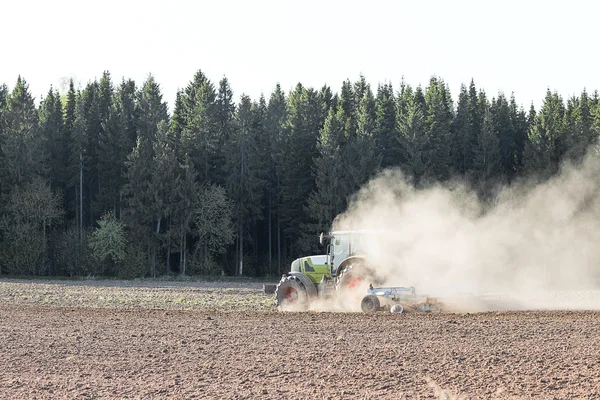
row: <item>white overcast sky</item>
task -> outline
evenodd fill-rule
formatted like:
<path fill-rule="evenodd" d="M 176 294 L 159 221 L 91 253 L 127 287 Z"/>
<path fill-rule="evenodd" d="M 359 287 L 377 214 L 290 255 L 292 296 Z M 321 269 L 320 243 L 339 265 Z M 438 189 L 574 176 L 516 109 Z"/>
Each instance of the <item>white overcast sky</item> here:
<path fill-rule="evenodd" d="M 210 1 L 58 0 L 46 1 L 17 0 L 4 2 L 0 8 L 0 32 L 2 40 L 0 63 L 0 81 L 12 88 L 19 74 L 27 80 L 36 99 L 47 92 L 50 86 L 60 87 L 61 79 L 74 77 L 82 86 L 108 69 L 116 83 L 123 77 L 134 79 L 139 86 L 151 72 L 161 85 L 165 99 L 172 105 L 177 89 L 185 87 L 199 68 L 215 83 L 227 75 L 236 97 L 245 92 L 255 99 L 263 92 L 267 98 L 278 81 L 287 93 L 298 82 L 318 88 L 326 83 L 338 92 L 346 77 L 355 82 L 361 72 L 374 87 L 381 82 L 391 82 L 397 90 L 402 77 L 411 85 L 426 84 L 433 74 L 447 81 L 455 99 L 461 83 L 468 83 L 472 79 L 491 96 L 502 90 L 508 95 L 514 91 L 518 103 L 528 108 L 532 101 L 539 107 L 548 86 L 566 98 L 587 88 L 589 92 L 600 88 L 600 7 L 596 1 L 458 0 L 335 1 L 233 0 Z"/>

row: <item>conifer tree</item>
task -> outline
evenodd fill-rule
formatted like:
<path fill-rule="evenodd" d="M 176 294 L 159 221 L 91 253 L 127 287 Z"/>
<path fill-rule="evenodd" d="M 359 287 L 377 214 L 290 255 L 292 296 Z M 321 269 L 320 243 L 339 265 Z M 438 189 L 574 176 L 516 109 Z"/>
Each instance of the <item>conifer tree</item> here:
<path fill-rule="evenodd" d="M 182 144 L 184 151 L 189 154 L 201 181 L 217 183 L 220 177 L 215 171 L 222 166 L 217 165 L 218 139 L 216 124 L 215 109 L 216 93 L 213 85 L 202 72 L 198 71 L 181 96 L 182 108 L 177 117 L 185 119 L 185 126 L 182 132 Z"/>
<path fill-rule="evenodd" d="M 548 177 L 557 172 L 559 163 L 566 151 L 567 143 L 564 125 L 564 115 L 565 111 L 562 99 L 559 95 L 548 90 L 542 107 L 536 115 L 528 134 L 528 142 L 525 152 L 525 167 L 528 173 L 535 173 L 539 174 L 543 177 Z M 530 116 L 534 114 L 530 112 Z"/>
<path fill-rule="evenodd" d="M 340 107 L 336 110 L 330 109 L 329 114 L 321 131 L 317 146 L 318 154 L 315 158 L 314 172 L 315 176 L 315 190 L 310 194 L 307 204 L 307 211 L 312 220 L 304 229 L 307 233 L 302 247 L 315 251 L 316 244 L 312 232 L 325 232 L 329 230 L 335 217 L 345 209 L 346 205 L 345 196 L 346 192 L 341 179 L 345 173 L 342 161 L 340 143 L 344 133 L 344 110 Z"/>
<path fill-rule="evenodd" d="M 474 157 L 474 148 L 472 138 L 472 128 L 469 116 L 469 99 L 467 89 L 465 85 L 461 85 L 460 91 L 458 99 L 457 112 L 452 124 L 452 143 L 451 147 L 453 168 L 460 174 L 465 174 L 472 169 L 472 165 Z"/>
<path fill-rule="evenodd" d="M 236 273 L 241 275 L 244 270 L 244 240 L 249 232 L 250 224 L 255 222 L 261 215 L 262 189 L 265 183 L 261 169 L 258 137 L 260 133 L 260 128 L 257 124 L 256 114 L 258 110 L 247 95 L 242 94 L 236 115 L 236 127 L 229 143 L 227 166 L 228 176 L 228 191 L 234 203 L 234 213 L 236 221 L 237 240 L 236 263 L 237 269 Z"/>
<path fill-rule="evenodd" d="M 3 83 L 0 87 L 0 160 L 5 160 L 4 150 L 6 122 L 7 106 L 9 96 L 9 92 L 8 87 Z M 4 182 L 0 187 L 0 213 L 3 208 L 3 198 L 8 192 L 7 184 L 6 184 L 8 177 L 6 168 L 4 164 L 0 164 L 0 182 Z"/>
<path fill-rule="evenodd" d="M 451 101 L 450 93 L 443 81 L 435 77 L 432 77 L 426 91 L 425 98 L 427 106 L 427 114 L 426 121 L 428 140 L 428 156 L 430 160 L 427 174 L 437 181 L 444 181 L 450 177 L 451 159 L 451 155 L 450 151 L 451 141 L 450 130 L 453 117 L 453 111 L 450 105 Z"/>
<path fill-rule="evenodd" d="M 582 160 L 590 146 L 594 146 L 597 142 L 597 137 L 594 135 L 592 127 L 593 119 L 592 110 L 590 110 L 590 101 L 585 89 L 579 97 L 572 96 L 568 101 L 565 116 L 565 124 L 566 134 L 569 145 L 568 155 L 571 160 L 578 162 Z"/>
<path fill-rule="evenodd" d="M 493 178 L 497 177 L 502 168 L 499 143 L 498 135 L 494 126 L 493 117 L 489 106 L 484 113 L 483 127 L 478 136 L 478 145 L 475 152 L 474 167 L 475 175 L 479 178 L 479 182 L 483 185 L 485 191 Z"/>
<path fill-rule="evenodd" d="M 149 265 L 148 272 L 155 277 L 157 272 L 157 248 L 159 244 L 162 223 L 166 212 L 163 206 L 165 201 L 158 192 L 163 182 L 160 178 L 160 173 L 156 171 L 155 146 L 160 127 L 164 131 L 160 134 L 164 137 L 168 122 L 167 106 L 163 100 L 159 86 L 151 75 L 143 85 L 139 97 L 139 112 L 137 145 L 128 157 L 127 166 L 127 183 L 124 188 L 124 192 L 127 197 L 128 209 L 128 224 L 132 225 L 138 236 L 135 240 L 146 244 Z"/>
<path fill-rule="evenodd" d="M 74 130 L 76 118 L 76 110 L 77 94 L 74 87 L 73 79 L 69 79 L 69 88 L 64 100 L 63 115 L 63 134 L 64 142 L 62 163 L 65 174 L 65 183 L 64 202 L 66 210 L 66 220 L 70 221 L 76 218 L 77 200 L 77 186 L 79 170 L 78 165 L 78 157 L 76 154 L 75 143 L 76 139 Z"/>
<path fill-rule="evenodd" d="M 426 113 L 422 99 L 420 88 L 411 96 L 411 90 L 407 89 L 401 94 L 402 106 L 399 110 L 398 120 L 399 144 L 403 148 L 402 167 L 406 174 L 418 184 L 424 176 L 429 168 L 430 159 L 427 148 L 428 132 L 425 120 Z"/>
<path fill-rule="evenodd" d="M 398 133 L 396 127 L 396 114 L 395 99 L 392 84 L 385 84 L 378 87 L 376 102 L 376 128 L 374 134 L 376 144 L 377 154 L 380 154 L 382 158 L 381 165 L 382 168 L 390 167 L 396 165 L 399 161 L 398 149 L 394 144 L 397 140 Z"/>
<path fill-rule="evenodd" d="M 212 181 L 220 185 L 225 185 L 227 172 L 223 169 L 226 162 L 226 155 L 223 150 L 228 146 L 235 129 L 234 115 L 235 113 L 235 106 L 233 98 L 233 92 L 226 77 L 223 77 L 219 83 L 219 88 L 216 95 L 214 108 L 215 130 L 215 148 L 214 146 Z"/>
<path fill-rule="evenodd" d="M 287 138 L 287 129 L 286 122 L 288 117 L 287 110 L 287 98 L 278 83 L 270 96 L 268 104 L 265 125 L 265 131 L 270 144 L 270 163 L 271 167 L 268 173 L 268 188 L 269 192 L 267 195 L 268 206 L 267 215 L 268 225 L 269 257 L 269 272 L 274 271 L 272 260 L 274 254 L 277 253 L 277 275 L 280 275 L 282 270 L 282 248 L 281 244 L 282 234 L 282 228 L 281 213 L 283 206 L 282 200 L 284 168 L 284 161 L 286 157 L 285 150 L 285 145 Z M 275 224 L 275 234 L 274 236 L 272 230 Z"/>
<path fill-rule="evenodd" d="M 54 91 L 51 87 L 46 97 L 42 101 L 40 105 L 39 116 L 41 132 L 48 146 L 46 152 L 49 156 L 49 175 L 51 188 L 63 194 L 67 177 L 65 171 L 64 161 L 65 157 L 64 151 L 65 147 L 65 141 L 63 136 L 63 132 L 62 105 L 59 93 Z"/>
<path fill-rule="evenodd" d="M 510 108 L 507 100 L 503 93 L 500 93 L 497 99 L 493 99 L 490 109 L 493 127 L 496 133 L 498 139 L 499 145 L 500 164 L 501 168 L 500 172 L 509 180 L 513 178 L 517 171 L 516 160 L 516 154 L 515 131 L 510 114 Z"/>
<path fill-rule="evenodd" d="M 5 115 L 5 121 L 2 154 L 3 158 L 0 162 L 6 171 L 6 177 L 2 186 L 10 188 L 14 185 L 21 185 L 37 176 L 47 178 L 49 173 L 47 145 L 45 138 L 41 133 L 38 120 L 38 115 L 33 98 L 30 93 L 28 84 L 19 76 L 16 84 L 8 99 Z"/>
<path fill-rule="evenodd" d="M 510 102 L 510 117 L 514 135 L 515 155 L 515 166 L 517 175 L 521 174 L 523 170 L 523 159 L 527 137 L 527 130 L 528 130 L 526 113 L 522 107 L 518 108 L 514 94 L 512 94 Z"/>
<path fill-rule="evenodd" d="M 285 237 L 289 245 L 289 249 L 293 256 L 301 253 L 298 243 L 299 235 L 298 227 L 307 222 L 304 210 L 309 195 L 314 187 L 314 181 L 312 161 L 316 150 L 317 135 L 320 129 L 321 121 L 312 114 L 320 108 L 317 94 L 312 88 L 306 89 L 299 83 L 289 97 L 288 103 L 287 136 L 284 142 L 285 156 L 283 161 L 282 192 L 282 203 L 286 205 L 282 210 L 282 222 L 286 224 Z"/>
<path fill-rule="evenodd" d="M 381 160 L 381 155 L 376 154 L 376 144 L 374 135 L 376 130 L 376 106 L 373 94 L 369 85 L 367 85 L 362 93 L 364 93 L 358 105 L 357 114 L 357 130 L 356 137 L 351 139 L 344 150 L 346 169 L 348 176 L 346 183 L 348 192 L 348 196 L 356 192 L 373 176 L 380 166 Z"/>

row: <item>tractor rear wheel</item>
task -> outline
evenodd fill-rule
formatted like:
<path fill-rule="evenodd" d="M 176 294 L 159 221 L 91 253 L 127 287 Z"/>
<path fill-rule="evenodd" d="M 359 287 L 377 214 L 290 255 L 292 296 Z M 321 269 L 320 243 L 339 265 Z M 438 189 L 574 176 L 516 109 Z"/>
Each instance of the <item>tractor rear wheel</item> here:
<path fill-rule="evenodd" d="M 306 310 L 308 297 L 304 286 L 295 276 L 289 276 L 281 279 L 277 287 L 275 292 L 277 303 L 277 307 L 282 310 L 299 311 Z"/>
<path fill-rule="evenodd" d="M 375 281 L 374 275 L 368 267 L 361 263 L 355 263 L 347 266 L 339 273 L 336 282 L 336 294 L 341 306 L 348 309 L 357 311 L 366 292 L 369 284 Z"/>
<path fill-rule="evenodd" d="M 351 291 L 358 289 L 359 287 L 369 283 L 369 271 L 364 265 L 360 264 L 350 264 L 343 269 L 338 276 L 336 284 L 336 291 L 346 290 Z"/>

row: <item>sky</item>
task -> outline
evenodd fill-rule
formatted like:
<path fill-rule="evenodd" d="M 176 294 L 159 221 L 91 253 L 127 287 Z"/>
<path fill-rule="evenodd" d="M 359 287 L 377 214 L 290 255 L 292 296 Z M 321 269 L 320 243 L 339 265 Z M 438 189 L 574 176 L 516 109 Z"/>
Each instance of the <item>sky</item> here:
<path fill-rule="evenodd" d="M 13 88 L 19 74 L 25 78 L 37 101 L 53 86 L 62 90 L 67 79 L 71 77 L 82 87 L 108 70 L 115 83 L 130 77 L 140 86 L 150 73 L 154 75 L 171 107 L 178 89 L 184 88 L 197 70 L 202 70 L 215 84 L 226 75 L 236 96 L 246 93 L 256 100 L 262 93 L 268 98 L 277 83 L 288 93 L 298 82 L 318 89 L 327 83 L 336 93 L 345 79 L 357 80 L 362 73 L 375 89 L 379 83 L 390 82 L 397 91 L 402 79 L 413 86 L 426 84 L 434 74 L 448 84 L 455 99 L 462 83 L 467 84 L 472 80 L 491 97 L 502 91 L 508 96 L 514 92 L 517 102 L 527 109 L 532 102 L 539 108 L 548 87 L 566 99 L 586 89 L 590 92 L 600 88 L 600 36 L 598 26 L 600 3 L 593 1 L 536 1 L 395 0 L 347 1 L 329 0 L 222 0 L 216 1 L 60 0 L 46 1 L 21 0 L 3 3 L 0 33 L 2 40 L 0 64 L 0 82 Z"/>

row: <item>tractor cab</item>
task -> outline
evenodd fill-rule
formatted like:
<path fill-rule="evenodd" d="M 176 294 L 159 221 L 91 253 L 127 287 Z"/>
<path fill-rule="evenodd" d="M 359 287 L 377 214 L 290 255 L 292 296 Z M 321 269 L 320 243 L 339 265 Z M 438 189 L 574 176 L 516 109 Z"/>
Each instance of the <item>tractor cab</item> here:
<path fill-rule="evenodd" d="M 369 233 L 365 231 L 335 231 L 327 235 L 320 234 L 320 243 L 323 244 L 327 238 L 330 242 L 327 246 L 327 263 L 330 267 L 331 275 L 337 275 L 340 264 L 349 257 L 365 254 L 365 241 L 366 237 Z"/>

